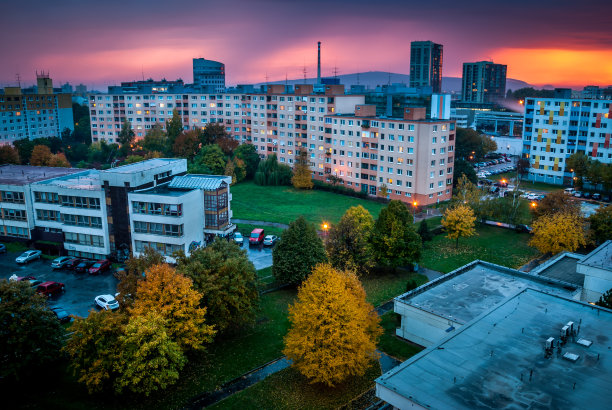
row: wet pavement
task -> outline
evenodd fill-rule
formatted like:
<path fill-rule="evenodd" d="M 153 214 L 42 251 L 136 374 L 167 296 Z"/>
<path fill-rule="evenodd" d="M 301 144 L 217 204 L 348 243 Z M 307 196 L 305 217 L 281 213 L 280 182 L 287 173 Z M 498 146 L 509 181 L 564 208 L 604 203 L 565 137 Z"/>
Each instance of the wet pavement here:
<path fill-rule="evenodd" d="M 43 259 L 37 260 L 24 265 L 18 265 L 14 259 L 22 253 L 16 253 L 8 252 L 0 255 L 0 278 L 7 279 L 14 274 L 18 276 L 33 276 L 38 280 L 59 282 L 65 284 L 65 292 L 49 299 L 49 306 L 62 306 L 68 313 L 83 317 L 87 317 L 89 309 L 95 309 L 94 298 L 102 294 L 116 294 L 117 281 L 112 273 L 108 272 L 98 275 L 84 274 L 66 270 L 53 270 L 50 265 L 52 260 Z"/>
<path fill-rule="evenodd" d="M 272 266 L 272 251 L 273 247 L 264 247 L 263 245 L 255 246 L 251 246 L 246 244 L 241 247 L 246 250 L 248 255 L 249 260 L 254 264 L 256 270 L 259 270 L 268 267 Z"/>

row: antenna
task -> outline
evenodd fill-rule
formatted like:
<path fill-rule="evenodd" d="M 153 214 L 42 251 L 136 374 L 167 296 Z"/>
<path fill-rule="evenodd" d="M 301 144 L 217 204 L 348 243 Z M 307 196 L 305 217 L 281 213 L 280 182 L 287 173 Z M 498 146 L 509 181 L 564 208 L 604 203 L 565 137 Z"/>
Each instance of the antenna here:
<path fill-rule="evenodd" d="M 339 71 L 336 65 L 335 65 L 333 69 L 333 72 L 334 78 L 338 78 L 337 77 Z"/>
<path fill-rule="evenodd" d="M 306 83 L 307 73 L 307 69 L 305 64 L 304 63 L 303 69 L 304 83 Z"/>
<path fill-rule="evenodd" d="M 318 54 L 317 73 L 317 84 L 321 84 L 321 43 L 322 42 L 318 41 Z"/>
<path fill-rule="evenodd" d="M 21 88 L 21 80 L 20 75 L 18 72 L 16 75 L 16 78 L 19 88 Z"/>
<path fill-rule="evenodd" d="M 266 85 L 267 85 L 269 78 L 267 73 L 266 71 L 265 77 L 265 81 Z"/>
<path fill-rule="evenodd" d="M 142 65 L 141 66 L 142 81 L 144 82 L 145 78 L 144 77 L 144 69 Z"/>
<path fill-rule="evenodd" d="M 285 81 L 285 85 L 287 88 L 288 84 L 288 76 L 286 72 Z"/>

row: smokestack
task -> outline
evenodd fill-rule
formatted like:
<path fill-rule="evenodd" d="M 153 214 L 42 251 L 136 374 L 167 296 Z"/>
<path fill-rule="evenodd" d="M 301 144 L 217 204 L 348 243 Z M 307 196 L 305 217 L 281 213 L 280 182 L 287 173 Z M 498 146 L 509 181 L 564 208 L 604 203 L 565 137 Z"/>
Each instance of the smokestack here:
<path fill-rule="evenodd" d="M 319 40 L 318 45 L 318 57 L 317 76 L 317 84 L 321 84 L 321 43 Z"/>

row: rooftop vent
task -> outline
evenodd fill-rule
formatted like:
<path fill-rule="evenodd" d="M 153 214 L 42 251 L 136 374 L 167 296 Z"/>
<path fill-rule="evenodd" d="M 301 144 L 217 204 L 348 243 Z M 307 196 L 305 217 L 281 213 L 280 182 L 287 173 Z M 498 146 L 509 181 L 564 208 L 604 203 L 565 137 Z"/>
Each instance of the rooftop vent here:
<path fill-rule="evenodd" d="M 587 347 L 587 348 L 591 346 L 593 342 L 589 340 L 583 338 L 579 338 L 576 343 L 585 347 Z"/>
<path fill-rule="evenodd" d="M 576 362 L 579 358 L 580 356 L 574 353 L 566 352 L 567 353 L 563 354 L 563 358 L 567 360 L 572 362 Z"/>

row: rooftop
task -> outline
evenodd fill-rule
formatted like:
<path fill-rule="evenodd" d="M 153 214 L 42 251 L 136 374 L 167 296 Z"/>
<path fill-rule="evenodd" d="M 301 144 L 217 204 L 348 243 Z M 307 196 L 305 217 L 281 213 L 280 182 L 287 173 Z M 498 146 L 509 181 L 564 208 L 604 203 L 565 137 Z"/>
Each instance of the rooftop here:
<path fill-rule="evenodd" d="M 167 187 L 177 189 L 192 189 L 215 190 L 219 188 L 223 183 L 227 184 L 226 180 L 231 177 L 226 176 L 194 174 L 186 174 L 188 175 L 175 176 Z"/>
<path fill-rule="evenodd" d="M 557 280 L 529 274 L 487 262 L 476 260 L 425 285 L 395 298 L 397 302 L 404 303 L 439 316 L 464 324 L 486 311 L 488 311 L 509 297 L 528 287 L 566 297 L 572 297 L 579 292 L 575 285 Z"/>
<path fill-rule="evenodd" d="M 163 184 L 152 188 L 144 189 L 132 192 L 135 194 L 146 194 L 166 196 L 173 197 L 179 197 L 188 193 L 194 189 L 170 189 L 167 184 Z"/>
<path fill-rule="evenodd" d="M 601 268 L 612 271 L 612 240 L 608 240 L 601 245 L 586 256 L 580 263 L 582 265 L 598 268 Z"/>
<path fill-rule="evenodd" d="M 612 388 L 612 311 L 531 289 L 524 290 L 464 326 L 455 333 L 379 377 L 376 381 L 381 389 L 379 396 L 384 395 L 386 388 L 397 395 L 393 399 L 389 396 L 387 401 L 400 400 L 411 401 L 421 406 L 434 409 L 449 408 L 538 408 L 573 409 L 577 408 L 606 409 L 610 407 L 610 392 Z M 575 336 L 570 336 L 566 343 L 555 349 L 549 357 L 545 356 L 544 344 L 550 336 L 559 341 L 561 328 L 570 321 L 574 322 Z M 566 359 L 562 356 L 567 353 L 577 354 L 577 360 Z M 586 340 L 585 344 L 578 344 L 581 339 Z"/>
<path fill-rule="evenodd" d="M 117 173 L 128 174 L 138 172 L 145 171 L 170 164 L 170 163 L 184 161 L 183 159 L 165 158 L 155 158 L 143 161 L 135 163 L 112 168 L 103 171 L 101 172 L 108 173 Z"/>
<path fill-rule="evenodd" d="M 550 278 L 559 280 L 577 285 L 582 287 L 584 284 L 584 275 L 576 272 L 577 262 L 585 256 L 572 253 L 564 252 L 558 256 L 535 269 L 531 271 L 531 274 L 543 276 Z"/>
<path fill-rule="evenodd" d="M 13 185 L 24 185 L 48 179 L 76 173 L 84 171 L 81 169 L 72 168 L 52 167 L 31 166 L 23 165 L 0 165 L 0 184 Z"/>
<path fill-rule="evenodd" d="M 102 190 L 100 176 L 100 171 L 93 169 L 88 170 L 79 170 L 80 172 L 73 174 L 64 176 L 39 182 L 40 185 L 54 186 L 62 188 L 92 190 L 97 190 L 95 191 Z"/>

